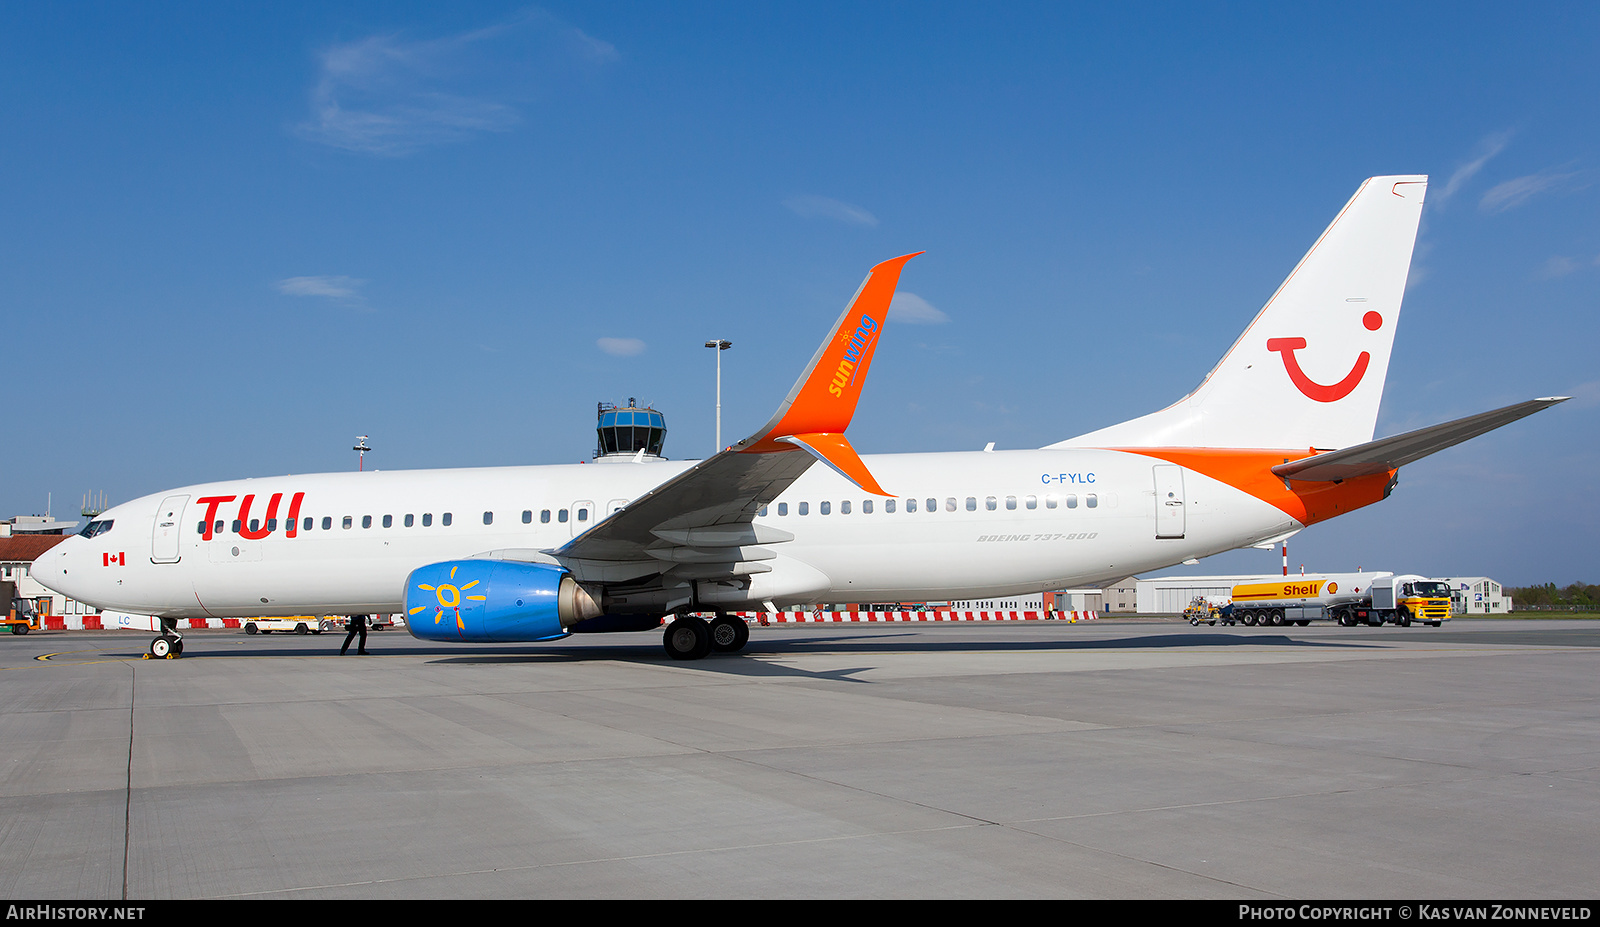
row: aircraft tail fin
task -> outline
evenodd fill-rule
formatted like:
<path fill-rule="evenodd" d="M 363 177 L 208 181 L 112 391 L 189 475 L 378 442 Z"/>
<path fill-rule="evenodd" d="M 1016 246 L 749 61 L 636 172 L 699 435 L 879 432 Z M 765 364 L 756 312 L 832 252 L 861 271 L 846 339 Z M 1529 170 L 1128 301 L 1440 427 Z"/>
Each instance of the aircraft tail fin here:
<path fill-rule="evenodd" d="M 1343 448 L 1372 440 L 1427 184 L 1426 175 L 1372 177 L 1363 184 L 1231 348 L 1194 391 L 1167 409 L 1049 446 L 1146 447 Z"/>

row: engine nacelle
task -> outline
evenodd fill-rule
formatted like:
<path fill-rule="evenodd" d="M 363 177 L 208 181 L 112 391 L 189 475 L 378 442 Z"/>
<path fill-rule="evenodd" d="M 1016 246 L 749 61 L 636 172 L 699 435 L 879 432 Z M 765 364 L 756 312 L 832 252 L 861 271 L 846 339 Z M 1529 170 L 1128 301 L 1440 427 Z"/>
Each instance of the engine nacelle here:
<path fill-rule="evenodd" d="M 458 560 L 432 564 L 415 570 L 408 576 L 405 600 L 407 627 L 419 639 L 479 642 L 507 642 L 548 640 L 566 636 L 570 626 L 603 613 L 595 596 L 562 568 L 546 564 L 493 560 Z"/>

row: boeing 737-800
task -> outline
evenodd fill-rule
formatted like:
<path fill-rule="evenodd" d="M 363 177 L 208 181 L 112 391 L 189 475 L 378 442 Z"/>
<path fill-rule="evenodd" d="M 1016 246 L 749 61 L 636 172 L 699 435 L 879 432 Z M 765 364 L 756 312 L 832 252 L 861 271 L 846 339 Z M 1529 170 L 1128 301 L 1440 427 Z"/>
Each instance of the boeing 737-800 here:
<path fill-rule="evenodd" d="M 875 266 L 771 420 L 754 434 L 703 461 L 346 473 L 234 480 L 180 488 L 117 505 L 35 562 L 34 576 L 57 591 L 100 607 L 159 617 L 164 625 L 151 653 L 182 652 L 175 621 L 183 618 L 403 612 L 413 636 L 433 641 L 544 641 L 583 631 L 641 630 L 667 624 L 665 649 L 680 660 L 743 647 L 749 630 L 732 612 L 838 602 L 985 598 L 1103 582 L 1240 547 L 1264 544 L 1389 496 L 1401 466 L 1562 400 L 1544 398 L 1375 442 L 1373 434 L 1426 187 L 1425 176 L 1388 176 L 1365 181 L 1243 334 L 1194 391 L 1164 410 L 1036 450 L 858 456 L 845 436 L 908 255 Z"/>

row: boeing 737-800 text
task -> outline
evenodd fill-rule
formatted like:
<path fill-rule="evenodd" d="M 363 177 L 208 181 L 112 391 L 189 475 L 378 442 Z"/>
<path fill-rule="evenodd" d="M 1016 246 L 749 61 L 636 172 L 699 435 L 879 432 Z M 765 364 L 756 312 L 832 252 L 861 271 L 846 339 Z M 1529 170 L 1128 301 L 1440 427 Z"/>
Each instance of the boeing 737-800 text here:
<path fill-rule="evenodd" d="M 663 638 L 669 655 L 683 660 L 743 647 L 749 631 L 731 612 L 837 602 L 983 598 L 1103 582 L 1244 546 L 1272 543 L 1312 524 L 1382 500 L 1395 488 L 1399 467 L 1562 400 L 1540 399 L 1379 441 L 1372 438 L 1428 178 L 1392 175 L 1366 181 L 1219 363 L 1192 393 L 1162 411 L 1036 450 L 858 456 L 845 437 L 907 255 L 875 266 L 771 420 L 751 436 L 703 461 L 323 474 L 225 481 L 171 490 L 115 506 L 35 562 L 35 576 L 51 588 L 98 607 L 157 616 L 164 624 L 151 653 L 182 652 L 174 623 L 182 618 L 403 612 L 413 636 L 436 641 L 543 641 L 582 631 L 641 630 L 672 619 Z"/>

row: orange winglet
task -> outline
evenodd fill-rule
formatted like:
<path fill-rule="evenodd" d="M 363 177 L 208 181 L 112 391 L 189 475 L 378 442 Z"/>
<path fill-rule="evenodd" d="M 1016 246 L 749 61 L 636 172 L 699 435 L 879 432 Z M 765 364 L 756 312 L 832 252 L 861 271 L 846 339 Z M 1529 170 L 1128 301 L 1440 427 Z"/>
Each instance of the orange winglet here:
<path fill-rule="evenodd" d="M 799 446 L 865 491 L 883 496 L 892 495 L 881 488 L 844 435 L 832 433 L 819 433 L 784 436 L 775 440 Z"/>
<path fill-rule="evenodd" d="M 740 443 L 739 452 L 758 453 L 793 450 L 797 446 L 811 448 L 806 443 L 782 442 L 783 438 L 800 435 L 837 437 L 842 443 L 842 436 L 852 417 L 904 264 L 922 251 L 885 261 L 873 267 L 850 304 L 768 425 L 760 433 Z M 848 457 L 862 474 L 867 473 L 852 449 Z M 843 472 L 847 472 L 819 452 L 818 457 Z"/>

